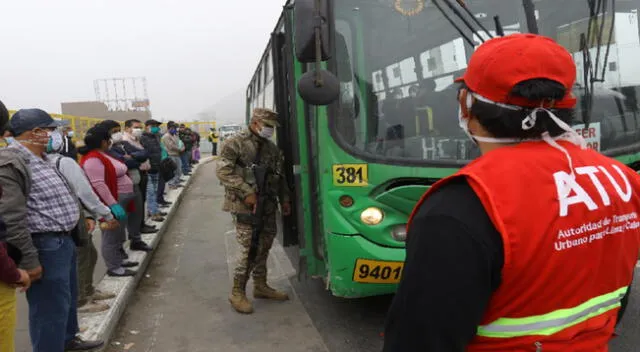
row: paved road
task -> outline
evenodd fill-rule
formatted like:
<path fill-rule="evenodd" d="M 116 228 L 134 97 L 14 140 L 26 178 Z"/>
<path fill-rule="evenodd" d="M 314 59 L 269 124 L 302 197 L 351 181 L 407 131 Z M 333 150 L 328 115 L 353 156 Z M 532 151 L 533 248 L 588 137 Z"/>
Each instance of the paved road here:
<path fill-rule="evenodd" d="M 234 239 L 233 227 L 227 215 L 218 211 L 222 192 L 215 179 L 213 163 L 202 168 L 193 183 L 149 267 L 149 276 L 142 281 L 120 324 L 107 352 L 136 351 L 175 351 L 179 352 L 220 351 L 266 351 L 297 352 L 302 351 L 361 352 L 380 351 L 383 343 L 382 331 L 385 315 L 391 296 L 352 300 L 341 299 L 330 296 L 321 281 L 313 280 L 297 281 L 291 263 L 286 260 L 281 247 L 276 247 L 269 261 L 270 281 L 278 288 L 288 291 L 294 297 L 290 302 L 282 303 L 260 301 L 255 303 L 256 313 L 250 316 L 238 315 L 230 309 L 227 299 L 230 283 L 230 269 L 238 249 Z M 631 303 L 619 332 L 621 336 L 612 341 L 612 352 L 636 352 L 640 346 L 640 335 L 635 331 L 640 322 L 640 290 L 636 289 L 632 292 Z"/>
<path fill-rule="evenodd" d="M 230 268 L 239 250 L 229 215 L 219 211 L 223 194 L 214 172 L 215 164 L 209 163 L 198 171 L 149 266 L 148 277 L 143 278 L 108 348 L 107 352 L 135 351 L 209 352 L 213 351 L 238 352 L 292 351 L 301 352 L 329 352 L 300 301 L 291 289 L 288 278 L 295 273 L 288 261 L 277 261 L 277 254 L 269 258 L 269 279 L 272 286 L 289 292 L 294 298 L 288 302 L 274 302 L 262 301 L 254 302 L 256 312 L 250 316 L 240 315 L 231 310 L 227 299 L 231 282 Z M 279 258 L 285 258 L 282 250 Z"/>

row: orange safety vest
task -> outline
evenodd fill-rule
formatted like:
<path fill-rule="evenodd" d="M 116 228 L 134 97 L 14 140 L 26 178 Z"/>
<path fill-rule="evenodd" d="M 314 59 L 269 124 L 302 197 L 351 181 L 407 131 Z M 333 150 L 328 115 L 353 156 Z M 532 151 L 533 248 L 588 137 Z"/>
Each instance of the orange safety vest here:
<path fill-rule="evenodd" d="M 435 184 L 417 204 L 408 222 L 407 229 L 419 207 L 432 193 L 455 177 L 465 176 L 503 239 L 504 259 L 501 284 L 491 298 L 476 335 L 466 351 L 483 351 L 606 352 L 613 334 L 621 299 L 630 285 L 640 246 L 640 176 L 622 163 L 591 150 L 583 150 L 569 142 L 559 141 L 569 152 L 572 157 L 575 173 L 575 181 L 571 176 L 566 155 L 543 142 L 528 142 L 496 149 L 477 159 L 454 175 Z"/>

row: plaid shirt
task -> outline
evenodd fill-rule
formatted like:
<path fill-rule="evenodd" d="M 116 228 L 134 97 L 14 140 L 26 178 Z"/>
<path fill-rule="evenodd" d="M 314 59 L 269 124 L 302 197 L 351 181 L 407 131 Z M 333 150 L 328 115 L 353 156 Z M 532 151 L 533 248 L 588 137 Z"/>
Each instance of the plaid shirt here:
<path fill-rule="evenodd" d="M 71 231 L 76 225 L 80 218 L 79 206 L 70 191 L 68 186 L 56 169 L 45 160 L 39 158 L 21 144 L 17 142 L 11 144 L 8 148 L 14 148 L 18 150 L 31 170 L 32 176 L 32 184 L 27 203 L 28 212 L 27 219 L 29 231 L 33 233 Z"/>

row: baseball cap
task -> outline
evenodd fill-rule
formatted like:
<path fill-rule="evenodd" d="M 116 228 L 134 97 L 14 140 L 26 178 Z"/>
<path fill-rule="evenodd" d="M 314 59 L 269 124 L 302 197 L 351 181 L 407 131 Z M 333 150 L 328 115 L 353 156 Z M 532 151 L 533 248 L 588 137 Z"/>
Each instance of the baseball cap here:
<path fill-rule="evenodd" d="M 158 121 L 153 119 L 148 119 L 150 120 L 145 121 L 145 125 L 148 126 L 160 126 L 162 123 Z"/>
<path fill-rule="evenodd" d="M 252 113 L 253 118 L 257 121 L 263 122 L 270 125 L 275 126 L 279 125 L 278 121 L 278 117 L 277 113 L 269 109 L 263 108 L 257 108 L 253 110 L 253 115 Z"/>
<path fill-rule="evenodd" d="M 458 82 L 463 81 L 470 90 L 494 102 L 525 107 L 539 107 L 541 102 L 510 95 L 515 85 L 524 81 L 534 79 L 548 79 L 562 84 L 566 89 L 566 94 L 563 99 L 553 102 L 553 108 L 573 108 L 577 102 L 571 91 L 575 82 L 577 73 L 574 61 L 570 53 L 551 38 L 539 35 L 528 34 L 514 34 L 489 40 L 480 46 L 472 55 L 466 71 L 463 76 L 455 80 Z"/>
<path fill-rule="evenodd" d="M 28 131 L 38 128 L 53 128 L 68 125 L 67 121 L 54 120 L 48 113 L 40 109 L 21 109 L 13 115 L 10 121 L 10 127 L 14 135 L 18 136 Z"/>

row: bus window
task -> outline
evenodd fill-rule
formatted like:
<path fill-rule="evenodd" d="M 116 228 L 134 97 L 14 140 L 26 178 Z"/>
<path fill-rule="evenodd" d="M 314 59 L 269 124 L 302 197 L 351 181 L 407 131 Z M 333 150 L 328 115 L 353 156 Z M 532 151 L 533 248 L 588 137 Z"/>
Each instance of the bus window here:
<path fill-rule="evenodd" d="M 338 37 L 343 36 L 349 50 L 336 49 L 335 62 L 348 62 L 353 72 L 354 94 L 348 93 L 359 103 L 357 115 L 345 119 L 345 113 L 330 115 L 333 136 L 341 136 L 339 143 L 352 152 L 380 162 L 402 164 L 407 162 L 428 164 L 436 161 L 440 164 L 463 165 L 478 156 L 480 151 L 459 128 L 455 78 L 462 74 L 473 51 L 489 35 L 471 36 L 476 45 L 470 46 L 433 5 L 414 6 L 416 2 L 398 2 L 391 0 L 343 0 L 335 2 L 336 31 Z M 604 75 L 604 82 L 584 82 L 585 55 L 580 49 L 580 35 L 589 31 L 589 9 L 587 0 L 573 0 L 561 1 L 542 0 L 535 2 L 535 16 L 540 34 L 554 38 L 574 55 L 578 72 L 578 79 L 574 93 L 579 100 L 573 125 L 576 130 L 589 136 L 588 143 L 595 149 L 610 155 L 617 155 L 640 146 L 640 129 L 638 95 L 640 84 L 640 70 L 635 62 L 640 55 L 640 28 L 638 18 L 639 0 L 617 2 L 615 18 L 609 13 L 592 26 L 612 28 L 612 33 L 603 35 L 601 48 L 592 40 L 588 50 L 594 68 Z M 505 34 L 528 32 L 527 17 L 521 0 L 479 0 L 466 2 L 470 10 L 495 37 L 493 16 L 499 15 Z M 582 121 L 585 115 L 591 116 L 592 128 L 588 130 Z M 605 66 L 605 48 L 610 37 L 612 42 Z M 355 144 L 353 134 L 343 127 L 346 120 L 355 131 Z M 586 88 L 592 93 L 593 100 L 584 100 Z"/>
<path fill-rule="evenodd" d="M 358 108 L 359 104 L 352 66 L 350 45 L 352 42 L 349 27 L 343 23 L 342 26 L 338 26 L 341 30 L 335 35 L 336 64 L 337 76 L 340 82 L 340 95 L 338 112 L 340 117 L 335 121 L 338 125 L 337 129 L 346 144 L 356 146 L 361 138 L 358 138 L 358 130 L 357 121 L 359 112 Z"/>

